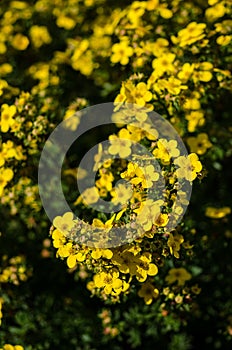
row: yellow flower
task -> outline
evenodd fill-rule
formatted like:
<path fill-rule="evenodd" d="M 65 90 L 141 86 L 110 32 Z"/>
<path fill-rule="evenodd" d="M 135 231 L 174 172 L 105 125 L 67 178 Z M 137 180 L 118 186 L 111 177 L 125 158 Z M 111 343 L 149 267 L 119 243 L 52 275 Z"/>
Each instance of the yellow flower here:
<path fill-rule="evenodd" d="M 8 140 L 8 141 L 2 144 L 2 152 L 0 153 L 3 157 L 3 161 L 5 159 L 14 158 L 18 160 L 26 159 L 25 158 L 25 156 L 23 154 L 23 150 L 22 145 L 16 146 L 12 141 Z M 0 162 L 1 164 L 1 160 Z"/>
<path fill-rule="evenodd" d="M 111 218 L 104 223 L 99 219 L 95 218 L 96 219 L 93 219 L 92 225 L 98 228 L 103 228 L 107 229 L 107 228 L 109 229 L 113 227 L 112 223 L 114 220 L 116 216 L 116 214 L 113 214 Z"/>
<path fill-rule="evenodd" d="M 218 37 L 216 41 L 218 45 L 224 46 L 228 45 L 231 41 L 232 37 L 231 35 L 222 35 Z"/>
<path fill-rule="evenodd" d="M 195 68 L 196 68 L 193 74 L 193 80 L 195 83 L 199 81 L 207 82 L 211 80 L 213 76 L 212 74 L 213 70 L 213 64 L 209 62 L 200 62 L 202 63 L 195 64 Z"/>
<path fill-rule="evenodd" d="M 10 7 L 14 8 L 12 9 L 22 10 L 27 8 L 28 7 L 28 3 L 20 0 L 21 1 L 14 0 L 16 1 L 11 1 L 10 3 Z"/>
<path fill-rule="evenodd" d="M 97 260 L 101 258 L 111 259 L 113 255 L 113 252 L 109 249 L 107 249 L 95 248 L 91 253 L 92 258 Z"/>
<path fill-rule="evenodd" d="M 5 64 L 1 64 L 0 67 L 0 75 L 3 76 L 8 74 L 12 72 L 13 70 L 13 69 L 12 65 L 8 63 L 3 63 Z"/>
<path fill-rule="evenodd" d="M 192 276 L 191 275 L 185 268 L 173 268 L 169 270 L 168 274 L 165 279 L 168 283 L 169 284 L 171 284 L 177 282 L 179 286 L 184 285 L 186 281 L 191 279 Z"/>
<path fill-rule="evenodd" d="M 158 273 L 158 269 L 156 265 L 155 264 L 151 262 L 152 255 L 149 253 L 144 253 L 143 255 L 139 256 L 137 264 L 136 277 L 139 282 L 144 282 L 147 278 L 148 274 L 150 276 L 154 276 Z"/>
<path fill-rule="evenodd" d="M 76 266 L 76 256 L 71 254 L 71 255 L 68 256 L 67 261 L 67 266 L 72 269 L 73 268 Z"/>
<path fill-rule="evenodd" d="M 73 243 L 69 242 L 65 244 L 60 247 L 59 248 L 57 252 L 57 256 L 62 257 L 60 258 L 65 258 L 69 256 L 71 253 L 72 255 L 72 244 Z"/>
<path fill-rule="evenodd" d="M 187 138 L 187 144 L 189 145 L 191 152 L 194 152 L 200 155 L 204 154 L 207 150 L 208 148 L 212 147 L 212 143 L 209 141 L 208 136 L 206 133 L 200 133 L 195 137 L 191 137 Z"/>
<path fill-rule="evenodd" d="M 187 88 L 187 86 L 185 85 L 180 85 L 182 84 L 180 80 L 175 78 L 172 76 L 173 77 L 169 77 L 168 80 L 163 79 L 158 82 L 158 86 L 160 90 L 166 89 L 170 94 L 175 95 L 179 95 L 181 91 L 182 90 L 186 90 Z"/>
<path fill-rule="evenodd" d="M 67 260 L 67 264 L 69 268 L 74 268 L 76 266 L 77 262 L 83 262 L 86 258 L 87 249 L 83 249 L 79 251 L 75 254 L 73 252 L 71 248 L 72 248 L 71 246 L 66 248 L 68 248 L 68 254 L 65 256 L 68 256 Z"/>
<path fill-rule="evenodd" d="M 206 216 L 214 219 L 218 219 L 222 218 L 231 213 L 231 211 L 230 207 L 223 207 L 219 208 L 211 207 L 207 207 L 205 213 Z"/>
<path fill-rule="evenodd" d="M 54 226 L 65 235 L 67 235 L 72 229 L 74 227 L 73 214 L 72 212 L 67 212 L 62 216 L 58 216 L 54 218 L 53 223 Z"/>
<path fill-rule="evenodd" d="M 159 57 L 161 56 L 166 52 L 167 52 L 169 44 L 168 40 L 164 38 L 159 38 L 153 43 L 152 44 L 152 48 L 151 50 L 153 55 L 157 56 L 155 57 Z"/>
<path fill-rule="evenodd" d="M 182 29 L 178 32 L 178 38 L 172 37 L 174 44 L 177 43 L 179 43 L 180 47 L 184 47 L 188 45 L 190 45 L 200 40 L 205 37 L 204 29 L 206 28 L 206 24 L 204 23 L 202 23 L 192 22 L 188 24 L 186 28 Z"/>
<path fill-rule="evenodd" d="M 158 7 L 160 15 L 162 18 L 167 19 L 171 18 L 173 15 L 172 11 L 166 8 L 167 6 L 167 4 L 163 3 L 165 4 L 160 4 L 159 9 Z"/>
<path fill-rule="evenodd" d="M 132 195 L 132 191 L 131 186 L 123 184 L 118 184 L 110 193 L 113 198 L 112 197 L 112 201 L 114 205 L 121 204 L 125 204 L 130 200 Z"/>
<path fill-rule="evenodd" d="M 1 349 L 0 350 L 24 350 L 24 348 L 20 345 L 14 345 L 14 346 L 10 344 L 6 344 L 2 346 L 4 347 Z M 14 2 L 16 2 L 15 0 Z"/>
<path fill-rule="evenodd" d="M 212 22 L 224 16 L 226 12 L 226 8 L 224 6 L 223 2 L 219 2 L 214 6 L 207 8 L 205 12 L 205 15 L 208 21 Z"/>
<path fill-rule="evenodd" d="M 189 80 L 193 73 L 194 69 L 194 64 L 186 63 L 182 66 L 182 67 L 180 72 L 177 74 L 179 75 L 177 75 L 180 80 L 185 83 Z"/>
<path fill-rule="evenodd" d="M 214 24 L 216 32 L 217 32 L 221 34 L 226 34 L 231 32 L 232 28 L 232 20 L 230 19 L 226 20 L 225 20 L 221 22 L 217 23 Z"/>
<path fill-rule="evenodd" d="M 129 62 L 129 56 L 130 58 L 133 54 L 133 48 L 128 45 L 129 44 L 127 40 L 124 40 L 119 43 L 117 43 L 112 46 L 112 50 L 111 61 L 112 63 L 116 63 L 120 62 L 121 65 L 127 65 Z"/>
<path fill-rule="evenodd" d="M 4 350 L 14 350 L 14 346 L 10 344 L 5 344 L 3 347 Z"/>
<path fill-rule="evenodd" d="M 170 233 L 167 244 L 170 250 L 170 253 L 176 257 L 177 258 L 179 258 L 179 253 L 178 253 L 180 249 L 180 245 L 184 242 L 184 239 L 182 235 L 178 234 L 177 233 L 173 235 L 174 234 Z"/>
<path fill-rule="evenodd" d="M 174 71 L 174 67 L 173 63 L 175 59 L 176 55 L 172 53 L 167 53 L 157 58 L 152 61 L 152 66 L 154 70 L 158 70 L 157 71 L 158 76 L 160 76 L 165 72 L 172 72 Z"/>
<path fill-rule="evenodd" d="M 42 45 L 51 43 L 52 39 L 48 31 L 47 27 L 35 25 L 30 28 L 30 35 L 32 43 L 36 48 L 40 48 Z"/>
<path fill-rule="evenodd" d="M 105 169 L 100 169 L 99 173 L 100 177 L 95 183 L 96 185 L 99 189 L 100 190 L 104 188 L 105 189 L 108 191 L 111 191 L 112 189 L 112 183 L 114 179 L 114 178 L 113 174 Z M 101 195 L 101 190 L 100 193 Z"/>
<path fill-rule="evenodd" d="M 186 120 L 188 120 L 188 131 L 190 132 L 194 132 L 198 126 L 200 126 L 204 125 L 205 121 L 204 117 L 204 113 L 201 111 L 191 111 L 190 113 L 186 115 Z"/>
<path fill-rule="evenodd" d="M 162 213 L 155 219 L 154 223 L 155 225 L 161 227 L 165 227 L 167 225 L 169 218 L 168 214 L 164 213 Z"/>
<path fill-rule="evenodd" d="M 66 241 L 66 240 L 64 236 L 59 230 L 55 229 L 52 233 L 53 245 L 55 248 L 59 248 L 63 246 Z"/>
<path fill-rule="evenodd" d="M 82 52 L 80 50 L 80 48 L 79 48 L 77 49 L 76 49 L 71 59 L 73 69 L 78 70 L 84 75 L 89 76 L 92 72 L 95 67 L 98 67 L 98 64 L 93 62 L 93 54 L 91 50 L 86 50 L 88 51 Z"/>
<path fill-rule="evenodd" d="M 152 152 L 155 157 L 161 160 L 163 164 L 169 164 L 171 159 L 179 156 L 180 152 L 177 147 L 178 147 L 178 144 L 176 140 L 169 140 L 169 141 L 165 139 L 159 139 L 157 143 L 157 148 Z"/>
<path fill-rule="evenodd" d="M 87 188 L 81 195 L 81 197 L 83 201 L 84 204 L 87 205 L 95 203 L 99 200 L 99 193 L 97 188 L 95 187 L 90 187 L 92 188 Z M 77 204 L 77 202 L 73 203 L 76 204 Z"/>
<path fill-rule="evenodd" d="M 114 264 L 119 267 L 118 268 L 120 272 L 126 274 L 130 273 L 130 275 L 134 275 L 136 272 L 136 265 L 137 259 L 136 259 L 134 254 L 131 252 L 127 250 L 125 250 L 121 252 L 114 252 L 112 259 L 113 264 Z"/>
<path fill-rule="evenodd" d="M 118 154 L 120 158 L 127 158 L 131 153 L 131 141 L 130 141 L 126 139 L 122 139 L 118 137 L 115 135 L 110 135 L 109 138 L 109 140 L 111 144 L 108 149 L 108 151 L 111 155 L 115 155 Z"/>
<path fill-rule="evenodd" d="M 148 86 L 143 82 L 138 83 L 136 86 L 131 82 L 133 81 L 128 80 L 127 82 L 123 82 L 120 90 L 120 94 L 116 97 L 115 102 L 119 103 L 122 102 L 126 101 L 128 103 L 133 103 L 137 105 L 132 111 L 137 119 L 141 121 L 145 121 L 147 119 L 147 115 L 143 109 L 141 112 L 140 108 L 145 106 L 147 102 L 149 102 L 152 98 L 152 93 L 148 90 Z M 121 115 L 117 114 L 115 116 L 118 120 L 119 123 L 122 116 L 123 118 L 123 113 L 119 114 Z M 126 110 L 124 118 L 128 119 L 126 112 L 130 113 L 130 110 Z M 137 107 L 140 106 L 142 107 Z"/>
<path fill-rule="evenodd" d="M 26 50 L 29 44 L 30 43 L 28 38 L 22 34 L 21 33 L 17 33 L 19 34 L 16 34 L 13 38 L 11 43 L 14 48 L 21 51 Z"/>
<path fill-rule="evenodd" d="M 147 85 L 143 82 L 141 82 L 136 85 L 136 87 L 131 91 L 131 95 L 133 99 L 133 102 L 140 106 L 145 106 L 146 102 L 149 102 L 152 98 L 152 94 L 149 90 L 148 92 Z M 139 114 L 139 110 L 138 112 L 135 114 Z"/>
<path fill-rule="evenodd" d="M 191 97 L 188 98 L 184 101 L 183 108 L 187 110 L 189 109 L 192 110 L 197 110 L 201 108 L 201 105 L 199 100 L 201 96 L 200 95 L 198 92 L 194 92 Z"/>
<path fill-rule="evenodd" d="M 144 202 L 145 204 L 142 201 L 142 205 L 138 209 L 134 209 L 133 211 L 138 214 L 137 219 L 138 224 L 141 225 L 144 231 L 150 231 L 152 227 L 158 219 L 161 211 L 161 207 L 163 203 L 163 201 L 162 200 L 158 200 L 154 202 L 149 203 L 149 200 L 148 200 Z"/>
<path fill-rule="evenodd" d="M 13 171 L 11 170 L 13 169 L 7 168 L 0 168 L 0 196 L 2 195 L 3 191 L 3 190 L 6 186 L 12 179 L 14 175 Z"/>
<path fill-rule="evenodd" d="M 10 106 L 6 104 L 3 104 L 1 108 L 1 131 L 4 132 L 8 132 L 9 128 L 11 128 L 15 122 L 15 121 L 13 118 L 16 113 L 16 106 L 14 105 Z"/>
<path fill-rule="evenodd" d="M 197 177 L 197 173 L 201 171 L 202 169 L 202 165 L 197 155 L 198 154 L 192 153 L 187 156 L 181 156 L 174 161 L 174 164 L 179 166 L 180 167 L 176 170 L 176 174 L 178 178 L 184 178 L 188 180 L 188 181 L 192 181 Z"/>
<path fill-rule="evenodd" d="M 146 282 L 145 284 L 144 282 L 141 288 L 138 293 L 138 295 L 144 299 L 145 304 L 150 305 L 152 303 L 153 299 L 158 297 L 159 293 L 158 289 L 153 286 L 153 284 Z"/>
<path fill-rule="evenodd" d="M 137 185 L 140 183 L 142 184 L 143 188 L 151 188 L 154 184 L 154 182 L 158 181 L 159 177 L 159 173 L 155 171 L 155 169 L 153 165 L 150 165 L 143 167 L 143 171 L 140 167 L 137 167 L 135 172 L 135 176 L 130 182 L 135 185 Z"/>
<path fill-rule="evenodd" d="M 57 18 L 56 22 L 57 26 L 63 28 L 67 30 L 70 30 L 74 28 L 76 24 L 75 20 L 71 18 L 64 15 L 61 15 Z"/>
<path fill-rule="evenodd" d="M 0 96 L 3 94 L 3 90 L 8 87 L 8 85 L 7 81 L 0 79 Z"/>
<path fill-rule="evenodd" d="M 159 0 L 147 0 L 146 4 L 146 8 L 148 11 L 152 11 L 156 9 L 159 5 Z"/>
<path fill-rule="evenodd" d="M 138 165 L 130 162 L 129 164 L 128 162 L 127 170 L 122 173 L 121 174 L 121 178 L 124 178 L 128 180 L 132 178 L 136 175 L 136 171 L 138 167 Z"/>
<path fill-rule="evenodd" d="M 122 285 L 123 284 L 121 279 L 117 278 L 119 277 L 119 272 L 114 271 L 106 273 L 107 272 L 101 272 L 95 275 L 94 276 L 94 283 L 97 288 L 103 288 L 104 293 L 106 294 L 110 294 L 118 289 L 121 289 Z"/>

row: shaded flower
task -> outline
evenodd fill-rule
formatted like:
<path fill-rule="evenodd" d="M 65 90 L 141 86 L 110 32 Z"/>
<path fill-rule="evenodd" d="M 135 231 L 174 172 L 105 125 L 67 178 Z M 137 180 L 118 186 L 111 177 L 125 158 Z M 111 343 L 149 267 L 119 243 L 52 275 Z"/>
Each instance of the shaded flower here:
<path fill-rule="evenodd" d="M 153 299 L 156 299 L 158 297 L 159 293 L 158 289 L 153 286 L 153 284 L 152 284 L 148 282 L 144 283 L 138 293 L 139 296 L 143 298 L 144 298 L 145 304 L 150 305 L 152 303 Z"/>

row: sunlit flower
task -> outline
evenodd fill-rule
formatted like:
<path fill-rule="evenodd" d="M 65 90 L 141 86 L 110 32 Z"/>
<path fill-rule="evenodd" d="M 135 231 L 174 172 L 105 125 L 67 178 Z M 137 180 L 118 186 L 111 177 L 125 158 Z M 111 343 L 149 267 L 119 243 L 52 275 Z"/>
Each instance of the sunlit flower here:
<path fill-rule="evenodd" d="M 195 153 L 192 153 L 187 156 L 188 157 L 182 156 L 181 156 L 174 161 L 174 164 L 179 166 L 180 167 L 176 170 L 176 174 L 178 178 L 184 178 L 188 180 L 188 181 L 192 181 L 197 177 L 197 173 L 201 171 L 202 169 L 202 165 L 198 157 Z"/>
<path fill-rule="evenodd" d="M 73 214 L 72 212 L 68 212 L 63 215 L 64 216 L 59 216 L 55 217 L 53 221 L 53 225 L 60 231 L 64 234 L 66 235 L 67 234 L 71 231 L 75 224 L 73 220 Z"/>
<path fill-rule="evenodd" d="M 121 288 L 122 287 L 122 283 L 121 279 L 117 278 L 119 277 L 119 273 L 114 271 L 110 272 L 101 272 L 95 275 L 94 276 L 94 283 L 97 288 L 103 288 L 105 294 L 111 294 L 113 290 L 116 290 Z"/>
<path fill-rule="evenodd" d="M 1 108 L 1 131 L 4 132 L 8 132 L 8 130 L 12 127 L 15 122 L 16 121 L 12 118 L 15 116 L 17 110 L 15 105 L 10 106 L 6 104 L 3 104 Z"/>
<path fill-rule="evenodd" d="M 128 157 L 131 153 L 131 141 L 129 140 L 120 138 L 114 135 L 110 135 L 109 140 L 111 144 L 108 149 L 108 151 L 111 155 L 115 155 L 117 154 L 121 157 L 119 158 L 124 158 Z"/>
<path fill-rule="evenodd" d="M 153 165 L 148 165 L 142 168 L 138 166 L 136 170 L 135 171 L 135 176 L 130 182 L 135 185 L 137 185 L 140 183 L 145 188 L 151 188 L 154 184 L 154 182 L 158 181 L 159 178 L 159 174 L 155 169 Z"/>
<path fill-rule="evenodd" d="M 114 63 L 118 63 L 118 62 L 123 65 L 127 65 L 129 63 L 129 59 L 133 54 L 133 49 L 129 44 L 127 40 L 124 40 L 119 43 L 114 44 L 112 47 L 112 51 L 111 62 Z"/>

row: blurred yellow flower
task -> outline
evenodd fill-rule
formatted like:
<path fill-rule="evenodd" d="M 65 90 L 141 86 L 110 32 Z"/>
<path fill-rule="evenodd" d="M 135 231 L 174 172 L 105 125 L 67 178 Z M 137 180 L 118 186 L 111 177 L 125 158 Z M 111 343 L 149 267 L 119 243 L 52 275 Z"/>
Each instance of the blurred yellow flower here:
<path fill-rule="evenodd" d="M 158 297 L 159 293 L 158 289 L 153 286 L 154 285 L 148 282 L 147 282 L 145 283 L 144 283 L 138 293 L 138 295 L 142 298 L 144 298 L 144 301 L 146 305 L 150 305 L 152 303 L 153 299 L 156 299 Z"/>
<path fill-rule="evenodd" d="M 37 48 L 40 48 L 42 45 L 51 43 L 52 39 L 50 35 L 46 26 L 41 26 L 35 25 L 31 27 L 29 32 L 30 34 L 32 44 Z"/>
<path fill-rule="evenodd" d="M 218 44 L 222 46 L 226 46 L 227 45 L 231 42 L 232 36 L 230 35 L 222 35 L 218 37 L 216 41 L 217 43 Z"/>
<path fill-rule="evenodd" d="M 205 133 L 200 133 L 195 137 L 191 137 L 187 138 L 187 143 L 189 146 L 191 151 L 200 155 L 204 154 L 211 146 L 212 148 L 212 143 L 210 142 L 207 134 Z"/>
<path fill-rule="evenodd" d="M 190 113 L 186 115 L 186 119 L 188 122 L 188 131 L 190 132 L 194 132 L 198 126 L 200 126 L 204 125 L 205 121 L 204 117 L 204 113 L 201 111 L 191 111 Z"/>
<path fill-rule="evenodd" d="M 81 194 L 82 199 L 84 204 L 87 205 L 92 204 L 97 202 L 99 198 L 99 193 L 97 188 L 95 187 L 90 187 L 92 188 L 88 188 L 82 193 Z M 76 204 L 76 203 L 77 202 L 73 203 Z"/>
<path fill-rule="evenodd" d="M 226 9 L 223 3 L 223 1 L 222 1 L 214 5 L 212 2 L 212 4 L 210 4 L 215 6 L 213 6 L 206 9 L 205 14 L 206 17 L 208 21 L 212 22 L 224 16 L 226 12 Z"/>
<path fill-rule="evenodd" d="M 204 23 L 203 23 L 192 22 L 188 24 L 186 28 L 181 29 L 178 33 L 178 34 L 177 38 L 173 37 L 172 38 L 173 43 L 179 43 L 180 47 L 184 47 L 188 45 L 190 45 L 204 38 L 205 36 L 204 29 L 206 28 L 206 24 Z"/>
<path fill-rule="evenodd" d="M 164 72 L 173 72 L 174 70 L 174 65 L 173 65 L 176 55 L 172 53 L 166 53 L 161 56 L 157 58 L 156 58 L 152 61 L 152 65 L 153 69 L 157 71 L 157 73 L 160 77 Z"/>
<path fill-rule="evenodd" d="M 0 168 L 0 196 L 2 195 L 3 191 L 6 186 L 12 179 L 14 175 L 14 173 L 12 169 L 10 168 Z"/>
<path fill-rule="evenodd" d="M 223 207 L 219 208 L 211 207 L 207 207 L 205 213 L 206 216 L 210 218 L 217 219 L 218 219 L 222 218 L 231 213 L 231 208 L 229 207 Z"/>
<path fill-rule="evenodd" d="M 30 43 L 28 37 L 20 33 L 19 33 L 17 34 L 13 37 L 13 38 L 11 42 L 12 46 L 17 50 L 24 51 L 22 50 L 26 50 L 29 44 Z"/>
<path fill-rule="evenodd" d="M 168 283 L 169 284 L 171 284 L 177 282 L 177 283 L 179 286 L 184 285 L 186 281 L 190 280 L 192 276 L 191 275 L 185 268 L 173 268 L 169 270 L 168 274 L 165 279 Z"/>
<path fill-rule="evenodd" d="M 74 28 L 76 24 L 76 21 L 73 19 L 64 15 L 59 15 L 56 22 L 57 26 L 63 28 L 67 30 L 70 30 Z"/>

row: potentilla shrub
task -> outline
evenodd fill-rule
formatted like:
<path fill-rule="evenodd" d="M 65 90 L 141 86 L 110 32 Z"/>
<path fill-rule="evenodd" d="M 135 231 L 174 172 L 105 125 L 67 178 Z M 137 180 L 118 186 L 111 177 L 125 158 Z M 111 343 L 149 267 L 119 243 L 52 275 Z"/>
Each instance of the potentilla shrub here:
<path fill-rule="evenodd" d="M 226 171 L 231 153 L 230 96 L 232 83 L 231 74 L 231 0 L 183 1 L 179 0 L 161 1 L 155 0 L 126 2 L 65 0 L 51 2 L 39 1 L 2 1 L 0 12 L 0 90 L 1 112 L 0 186 L 2 218 L 7 218 L 1 228 L 2 241 L 0 279 L 3 292 L 0 300 L 3 329 L 13 322 L 15 309 L 11 313 L 9 306 L 13 291 L 23 284 L 30 294 L 30 280 L 35 278 L 33 268 L 36 264 L 30 250 L 41 233 L 40 260 L 55 256 L 64 260 L 68 271 L 78 283 L 85 280 L 88 296 L 98 298 L 104 307 L 99 313 L 105 339 L 122 339 L 124 334 L 130 334 L 130 345 L 140 346 L 142 337 L 136 338 L 123 323 L 127 316 L 130 321 L 138 316 L 147 328 L 144 337 L 160 337 L 153 334 L 142 315 L 145 310 L 162 324 L 163 334 L 180 331 L 178 327 L 191 325 L 190 314 L 197 318 L 205 313 L 201 310 L 207 302 L 207 284 L 219 275 L 228 296 L 228 277 L 221 262 L 213 268 L 220 246 L 228 249 L 232 234 L 228 223 L 231 212 L 229 195 L 225 185 L 229 178 Z M 112 121 L 116 127 L 110 131 L 104 128 L 85 138 L 68 153 L 62 169 L 63 189 L 72 210 L 56 215 L 52 223 L 45 218 L 39 192 L 37 171 L 42 150 L 51 132 L 62 120 L 68 130 L 74 132 L 85 119 L 85 107 L 104 102 L 113 102 Z M 107 142 L 107 147 L 99 146 L 95 154 L 92 170 L 96 176 L 94 184 L 86 187 L 82 193 L 76 189 L 76 178 L 89 182 L 88 173 L 76 165 L 80 160 L 79 149 L 88 150 L 94 141 L 98 142 L 103 136 Z M 232 336 L 230 304 L 224 300 L 219 287 L 212 294 L 224 309 L 210 313 L 219 317 L 219 322 L 214 326 L 219 338 L 215 346 L 219 347 Z M 151 119 L 156 112 L 174 129 L 170 138 Z M 10 346 L 5 329 L 1 345 L 4 350 L 22 348 L 17 338 Z M 112 210 L 107 212 L 96 210 L 99 199 L 107 201 Z M 19 234 L 14 239 L 18 248 L 5 243 L 10 233 L 18 230 Z M 109 233 L 114 228 L 122 228 L 123 238 L 112 237 L 109 242 Z M 182 342 L 187 344 L 184 334 L 182 339 L 174 338 L 169 347 Z M 142 147 L 152 158 L 137 153 L 136 147 Z M 25 236 L 32 243 L 21 251 Z M 20 343 L 27 347 L 26 336 L 24 332 Z M 207 344 L 213 344 L 213 335 L 209 333 Z M 192 200 L 188 190 L 194 182 Z M 125 313 L 124 305 L 129 305 L 129 316 Z M 183 152 L 182 139 L 189 153 Z M 137 304 L 141 307 L 135 312 L 132 305 Z M 8 315 L 3 313 L 6 303 Z M 190 199 L 190 207 L 184 215 Z M 52 250 L 51 241 L 56 251 Z"/>

